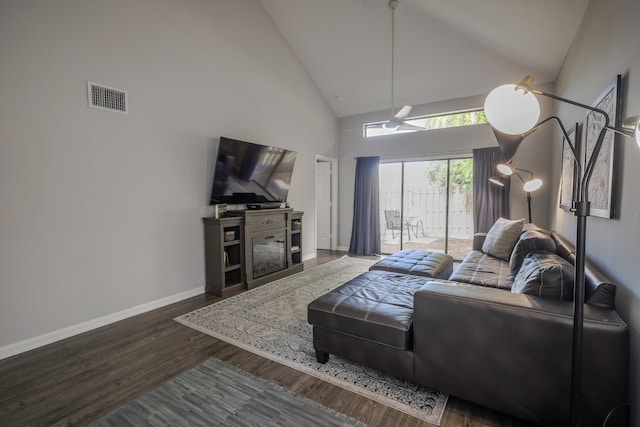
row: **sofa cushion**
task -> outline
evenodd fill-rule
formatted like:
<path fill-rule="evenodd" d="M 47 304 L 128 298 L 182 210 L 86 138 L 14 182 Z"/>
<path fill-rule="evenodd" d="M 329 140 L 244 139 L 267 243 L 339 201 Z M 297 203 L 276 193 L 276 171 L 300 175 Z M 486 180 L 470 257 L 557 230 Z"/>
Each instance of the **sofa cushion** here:
<path fill-rule="evenodd" d="M 524 223 L 524 219 L 514 220 L 510 220 L 503 218 L 499 218 L 494 224 L 489 231 L 482 246 L 482 251 L 497 258 L 508 261 L 515 245 L 522 231 Z"/>
<path fill-rule="evenodd" d="M 518 273 L 513 280 L 512 292 L 533 295 L 546 298 L 565 300 L 573 300 L 574 276 L 574 268 L 569 262 L 554 253 L 543 251 L 539 252 L 530 252 L 523 260 L 522 265 Z"/>
<path fill-rule="evenodd" d="M 605 276 L 592 265 L 587 262 L 585 266 L 585 303 L 594 306 L 606 308 L 615 309 L 615 304 L 616 286 Z M 575 248 L 568 240 L 555 232 L 551 232 L 551 237 L 553 238 L 557 248 L 555 252 L 573 265 L 575 265 Z"/>
<path fill-rule="evenodd" d="M 510 272 L 515 277 L 519 270 L 526 255 L 532 252 L 541 251 L 555 252 L 556 248 L 555 242 L 551 236 L 543 231 L 539 230 L 526 230 L 523 231 L 513 249 L 509 262 Z"/>
<path fill-rule="evenodd" d="M 460 282 L 476 285 L 498 288 L 509 290 L 511 286 L 512 279 L 509 268 L 509 263 L 477 250 L 472 250 L 455 270 L 450 278 L 451 281 Z"/>

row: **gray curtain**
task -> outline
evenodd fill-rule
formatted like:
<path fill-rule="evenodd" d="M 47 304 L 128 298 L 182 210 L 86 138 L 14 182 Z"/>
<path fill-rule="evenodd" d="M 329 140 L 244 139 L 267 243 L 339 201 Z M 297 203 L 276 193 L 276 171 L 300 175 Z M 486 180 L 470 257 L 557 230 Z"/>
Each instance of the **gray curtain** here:
<path fill-rule="evenodd" d="M 379 157 L 357 157 L 355 176 L 354 203 L 354 211 L 352 225 L 352 231 L 349 252 L 358 255 L 374 255 L 380 253 L 380 229 L 379 206 Z"/>
<path fill-rule="evenodd" d="M 510 218 L 509 198 L 510 188 L 510 180 L 506 180 L 504 188 L 489 182 L 489 178 L 498 174 L 496 167 L 501 160 L 501 152 L 499 147 L 489 147 L 491 148 L 473 149 L 473 181 L 474 203 L 474 228 L 475 232 L 487 232 L 499 217 Z"/>

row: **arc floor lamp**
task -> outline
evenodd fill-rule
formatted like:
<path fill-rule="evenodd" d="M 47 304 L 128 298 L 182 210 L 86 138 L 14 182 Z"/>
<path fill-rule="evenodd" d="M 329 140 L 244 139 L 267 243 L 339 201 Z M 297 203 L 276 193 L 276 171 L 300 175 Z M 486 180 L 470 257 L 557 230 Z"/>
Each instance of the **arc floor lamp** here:
<path fill-rule="evenodd" d="M 577 170 L 577 200 L 573 201 L 571 210 L 577 218 L 575 268 L 574 310 L 573 321 L 570 417 L 572 426 L 580 426 L 580 412 L 582 365 L 582 351 L 585 287 L 585 277 L 586 221 L 590 213 L 590 203 L 588 199 L 588 185 L 607 131 L 611 131 L 635 138 L 640 148 L 640 116 L 629 117 L 623 121 L 621 130 L 610 123 L 610 117 L 606 112 L 594 107 L 541 91 L 532 87 L 534 78 L 526 75 L 520 83 L 500 86 L 488 94 L 484 106 L 487 119 L 493 128 L 501 133 L 515 145 L 514 153 L 519 143 L 534 130 L 547 121 L 554 120 L 559 124 L 565 138 L 571 149 Z M 536 95 L 546 97 L 594 112 L 603 117 L 604 124 L 599 134 L 591 154 L 583 170 L 575 147 L 570 141 L 565 128 L 560 119 L 554 116 L 539 122 L 540 108 Z"/>
<path fill-rule="evenodd" d="M 534 178 L 533 172 L 521 168 L 511 167 L 511 165 L 499 164 L 498 169 L 501 175 L 495 175 L 488 179 L 490 182 L 503 188 L 506 180 L 509 180 L 511 176 L 517 176 L 523 185 L 523 190 L 527 193 L 528 215 L 528 222 L 532 224 L 532 215 L 531 202 L 532 200 L 531 193 L 540 189 L 543 183 L 541 179 L 537 178 Z M 515 170 L 530 173 L 530 179 L 526 180 Z"/>

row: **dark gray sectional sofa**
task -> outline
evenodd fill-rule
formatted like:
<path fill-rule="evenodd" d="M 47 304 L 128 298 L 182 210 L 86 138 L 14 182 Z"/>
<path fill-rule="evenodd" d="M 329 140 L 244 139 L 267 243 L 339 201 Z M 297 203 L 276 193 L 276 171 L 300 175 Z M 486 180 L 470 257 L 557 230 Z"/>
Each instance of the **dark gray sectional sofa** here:
<path fill-rule="evenodd" d="M 569 425 L 573 314 L 572 292 L 574 247 L 559 235 L 527 224 L 520 232 L 515 247 L 509 248 L 508 259 L 500 259 L 486 252 L 486 233 L 475 235 L 473 249 L 446 281 L 387 271 L 370 271 L 309 304 L 308 318 L 314 329 L 314 345 L 320 362 L 327 362 L 328 354 L 334 354 L 537 424 L 552 426 Z M 582 391 L 582 426 L 600 426 L 611 410 L 628 399 L 629 331 L 614 308 L 615 286 L 591 266 L 587 265 L 585 294 Z M 339 306 L 345 308 L 342 312 L 332 309 Z M 617 414 L 612 421 L 625 419 Z"/>

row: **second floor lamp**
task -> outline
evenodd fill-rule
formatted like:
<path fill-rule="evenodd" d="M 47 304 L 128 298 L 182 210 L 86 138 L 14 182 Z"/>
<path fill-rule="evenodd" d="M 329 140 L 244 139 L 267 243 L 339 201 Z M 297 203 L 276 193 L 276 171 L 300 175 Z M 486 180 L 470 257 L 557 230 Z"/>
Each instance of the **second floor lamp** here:
<path fill-rule="evenodd" d="M 497 167 L 500 174 L 492 176 L 489 180 L 492 183 L 501 187 L 504 187 L 506 180 L 510 179 L 510 177 L 514 175 L 519 178 L 523 185 L 523 189 L 527 194 L 528 216 L 528 222 L 532 224 L 532 213 L 531 202 L 532 200 L 531 193 L 540 189 L 543 183 L 541 179 L 535 178 L 532 172 L 524 169 L 516 168 L 511 164 L 499 164 Z M 530 178 L 526 182 L 519 173 L 514 171 L 516 170 L 530 174 Z"/>

